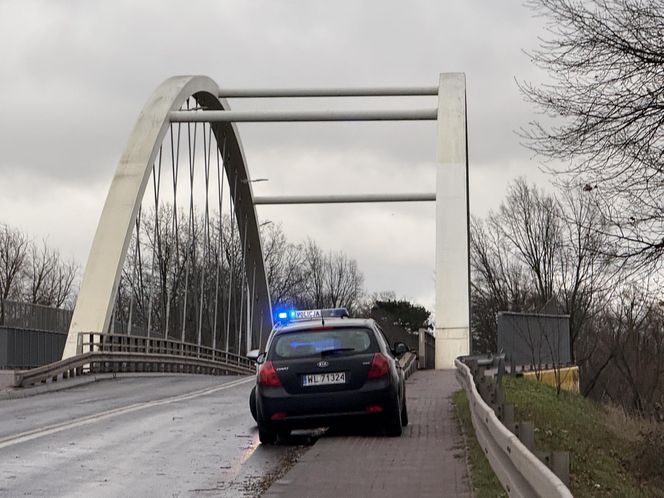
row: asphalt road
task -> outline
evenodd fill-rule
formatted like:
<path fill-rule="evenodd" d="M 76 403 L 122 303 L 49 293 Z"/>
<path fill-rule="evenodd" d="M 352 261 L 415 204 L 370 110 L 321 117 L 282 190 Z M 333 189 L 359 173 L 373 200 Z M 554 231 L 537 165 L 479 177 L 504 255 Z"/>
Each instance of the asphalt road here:
<path fill-rule="evenodd" d="M 171 496 L 255 496 L 301 449 L 297 440 L 292 445 L 263 447 L 258 442 L 257 430 L 249 412 L 247 401 L 254 377 L 190 376 L 133 377 L 109 380 L 27 398 L 0 401 L 0 496 Z"/>

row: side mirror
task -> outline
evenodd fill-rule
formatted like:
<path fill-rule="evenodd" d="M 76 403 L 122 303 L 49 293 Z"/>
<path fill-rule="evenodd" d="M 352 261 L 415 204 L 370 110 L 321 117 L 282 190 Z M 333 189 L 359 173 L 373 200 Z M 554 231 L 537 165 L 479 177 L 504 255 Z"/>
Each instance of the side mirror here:
<path fill-rule="evenodd" d="M 260 353 L 257 358 L 256 361 L 257 364 L 261 364 L 265 362 L 266 358 L 266 353 L 264 352 L 262 353 Z"/>
<path fill-rule="evenodd" d="M 256 362 L 258 357 L 260 354 L 260 350 L 256 349 L 252 350 L 247 353 L 247 358 L 252 361 Z"/>
<path fill-rule="evenodd" d="M 394 354 L 396 357 L 400 357 L 404 355 L 405 353 L 409 351 L 409 349 L 407 345 L 401 342 L 395 342 L 393 350 Z"/>

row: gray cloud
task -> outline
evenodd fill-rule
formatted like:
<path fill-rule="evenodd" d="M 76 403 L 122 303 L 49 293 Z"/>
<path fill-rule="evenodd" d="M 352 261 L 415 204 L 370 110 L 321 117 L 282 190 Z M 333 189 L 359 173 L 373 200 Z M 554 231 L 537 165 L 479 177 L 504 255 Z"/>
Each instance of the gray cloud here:
<path fill-rule="evenodd" d="M 533 111 L 520 98 L 513 78 L 537 79 L 522 49 L 534 46 L 540 25 L 517 3 L 470 1 L 429 2 L 343 1 L 199 1 L 195 2 L 119 1 L 5 1 L 0 4 L 0 88 L 0 184 L 3 190 L 0 220 L 21 226 L 84 261 L 107 188 L 133 123 L 147 98 L 161 81 L 174 74 L 208 74 L 222 86 L 433 85 L 442 71 L 463 71 L 467 75 L 471 172 L 471 204 L 474 211 L 482 214 L 499 203 L 509 179 L 524 173 L 541 182 L 543 178 L 513 132 L 529 120 Z M 349 124 L 251 124 L 239 125 L 252 176 L 271 178 L 255 187 L 257 194 L 411 191 L 432 191 L 435 177 L 435 123 L 353 123 Z M 282 221 L 289 236 L 297 240 L 310 236 L 331 249 L 343 249 L 359 260 L 369 290 L 389 289 L 433 304 L 434 206 L 379 205 L 299 208 L 260 207 L 259 217 Z M 233 108 L 433 107 L 435 98 L 346 100 L 335 104 L 318 98 L 305 101 L 231 101 Z"/>

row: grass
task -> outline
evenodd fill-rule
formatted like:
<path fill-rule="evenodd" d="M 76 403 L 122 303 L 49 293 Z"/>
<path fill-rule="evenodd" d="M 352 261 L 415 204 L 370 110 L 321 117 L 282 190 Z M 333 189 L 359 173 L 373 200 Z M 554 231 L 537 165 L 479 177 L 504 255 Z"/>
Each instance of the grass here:
<path fill-rule="evenodd" d="M 570 452 L 571 479 L 570 490 L 575 497 L 664 498 L 664 428 L 652 422 L 629 416 L 620 410 L 596 403 L 577 394 L 563 391 L 558 397 L 553 387 L 519 378 L 505 377 L 503 381 L 507 400 L 515 405 L 515 420 L 532 420 L 536 427 L 535 440 L 537 449 L 546 451 L 561 450 Z M 468 405 L 464 391 L 454 394 L 457 417 L 468 438 L 472 485 L 478 498 L 499 496 L 500 486 L 474 437 Z"/>
<path fill-rule="evenodd" d="M 480 446 L 477 441 L 472 424 L 470 410 L 465 391 L 461 390 L 454 394 L 452 400 L 455 407 L 455 413 L 461 432 L 465 435 L 470 471 L 470 477 L 474 498 L 487 498 L 508 497 L 490 466 Z"/>
<path fill-rule="evenodd" d="M 571 492 L 576 497 L 664 497 L 664 491 L 657 475 L 644 468 L 640 461 L 644 443 L 641 433 L 644 423 L 639 419 L 622 415 L 621 421 L 616 410 L 584 398 L 576 393 L 564 391 L 558 397 L 554 387 L 519 378 L 505 377 L 504 384 L 507 400 L 515 405 L 515 420 L 532 420 L 537 428 L 535 436 L 536 448 L 545 451 L 561 450 L 570 452 Z"/>

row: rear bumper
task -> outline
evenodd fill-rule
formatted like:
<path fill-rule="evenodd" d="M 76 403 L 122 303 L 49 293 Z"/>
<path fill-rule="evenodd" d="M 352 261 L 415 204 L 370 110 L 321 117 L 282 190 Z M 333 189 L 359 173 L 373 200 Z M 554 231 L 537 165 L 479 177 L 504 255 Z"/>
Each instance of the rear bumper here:
<path fill-rule="evenodd" d="M 264 388 L 260 386 L 257 389 L 258 422 L 262 427 L 276 430 L 283 429 L 313 428 L 338 424 L 350 420 L 372 420 L 383 419 L 393 414 L 395 410 L 399 409 L 397 390 L 386 380 L 366 382 L 362 388 L 356 390 L 322 393 L 289 394 L 282 388 Z M 380 412 L 368 411 L 368 407 L 379 407 L 383 408 Z M 282 417 L 278 420 L 272 420 L 272 416 L 278 412 Z"/>

